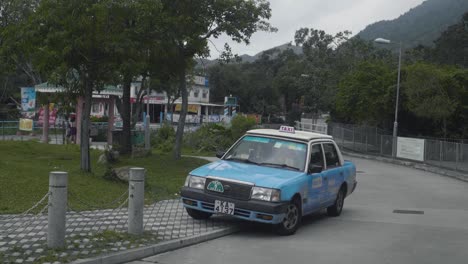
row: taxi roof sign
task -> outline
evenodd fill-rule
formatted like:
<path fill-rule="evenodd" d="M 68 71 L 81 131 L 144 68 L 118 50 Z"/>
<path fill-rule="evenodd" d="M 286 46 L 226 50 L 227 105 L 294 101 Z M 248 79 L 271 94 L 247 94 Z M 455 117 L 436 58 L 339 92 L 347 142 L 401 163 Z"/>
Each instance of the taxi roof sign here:
<path fill-rule="evenodd" d="M 279 132 L 282 132 L 295 134 L 295 129 L 294 127 L 286 126 L 282 126 L 279 128 Z"/>

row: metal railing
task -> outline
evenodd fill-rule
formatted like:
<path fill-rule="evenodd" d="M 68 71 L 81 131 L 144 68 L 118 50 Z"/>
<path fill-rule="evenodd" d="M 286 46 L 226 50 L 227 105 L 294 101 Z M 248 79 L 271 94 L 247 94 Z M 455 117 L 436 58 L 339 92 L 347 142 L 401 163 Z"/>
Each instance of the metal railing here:
<path fill-rule="evenodd" d="M 350 125 L 330 123 L 328 129 L 328 134 L 333 136 L 336 142 L 341 148 L 345 150 L 380 156 L 392 157 L 392 148 L 393 138 L 390 132 L 375 127 Z M 443 168 L 464 172 L 468 172 L 468 141 L 460 140 L 432 139 L 424 139 L 424 163 Z"/>
<path fill-rule="evenodd" d="M 295 128 L 298 130 L 312 132 L 323 134 L 327 134 L 328 130 L 328 126 L 326 125 L 310 123 L 306 122 L 302 122 L 296 121 L 295 124 Z"/>

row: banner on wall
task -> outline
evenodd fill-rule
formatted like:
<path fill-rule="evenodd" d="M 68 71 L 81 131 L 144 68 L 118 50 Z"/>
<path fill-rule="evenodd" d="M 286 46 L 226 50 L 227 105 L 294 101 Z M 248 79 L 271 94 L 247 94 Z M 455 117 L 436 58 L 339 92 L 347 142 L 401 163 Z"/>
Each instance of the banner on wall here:
<path fill-rule="evenodd" d="M 55 124 L 57 117 L 57 109 L 53 106 L 55 106 L 54 103 L 50 103 L 52 104 L 49 104 L 49 126 L 51 126 Z M 44 120 L 44 106 L 39 109 L 39 112 L 38 124 L 42 125 Z"/>
<path fill-rule="evenodd" d="M 33 112 L 35 111 L 36 101 L 36 92 L 34 87 L 22 87 L 21 90 L 21 103 L 22 111 L 25 112 Z"/>
<path fill-rule="evenodd" d="M 188 107 L 188 112 L 191 113 L 198 113 L 198 110 L 199 106 L 197 105 L 189 104 Z M 176 104 L 175 111 L 176 111 L 180 112 L 182 107 L 182 105 L 180 104 Z"/>

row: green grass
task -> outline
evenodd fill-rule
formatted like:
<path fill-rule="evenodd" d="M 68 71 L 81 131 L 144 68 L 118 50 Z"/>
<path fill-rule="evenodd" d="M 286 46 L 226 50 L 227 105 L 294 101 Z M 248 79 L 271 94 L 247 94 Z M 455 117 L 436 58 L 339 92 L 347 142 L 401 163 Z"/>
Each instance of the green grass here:
<path fill-rule="evenodd" d="M 207 150 L 202 151 L 196 150 L 188 147 L 184 147 L 182 150 L 182 154 L 184 155 L 195 156 L 202 156 L 213 157 L 217 154 L 216 153 L 215 151 L 205 151 Z"/>
<path fill-rule="evenodd" d="M 110 202 L 117 198 L 129 188 L 127 183 L 116 182 L 102 179 L 106 169 L 106 165 L 98 165 L 96 162 L 101 152 L 96 150 L 91 150 L 92 167 L 93 173 L 84 173 L 80 171 L 79 166 L 80 151 L 77 145 L 47 145 L 32 141 L 23 142 L 7 141 L 0 141 L 0 214 L 21 212 L 29 208 L 48 192 L 48 176 L 50 171 L 58 170 L 69 172 L 69 191 L 90 205 L 100 205 Z M 146 188 L 147 202 L 176 197 L 189 171 L 208 162 L 203 160 L 190 158 L 186 158 L 176 161 L 168 154 L 155 154 L 147 157 L 131 159 L 123 156 L 118 163 L 111 165 L 115 167 L 126 166 L 143 167 L 147 169 Z M 77 210 L 93 209 L 76 202 L 73 198 L 69 196 L 70 202 Z"/>

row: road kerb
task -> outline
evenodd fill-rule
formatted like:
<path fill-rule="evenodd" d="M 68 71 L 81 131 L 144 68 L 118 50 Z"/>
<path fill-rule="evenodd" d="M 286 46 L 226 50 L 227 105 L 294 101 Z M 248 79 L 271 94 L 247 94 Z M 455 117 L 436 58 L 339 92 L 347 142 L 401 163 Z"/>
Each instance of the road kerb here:
<path fill-rule="evenodd" d="M 137 260 L 170 251 L 193 245 L 225 236 L 239 231 L 239 227 L 228 227 L 226 228 L 184 238 L 177 239 L 160 243 L 150 246 L 128 250 L 100 256 L 93 258 L 82 259 L 72 262 L 76 264 L 115 264 L 128 262 Z"/>

